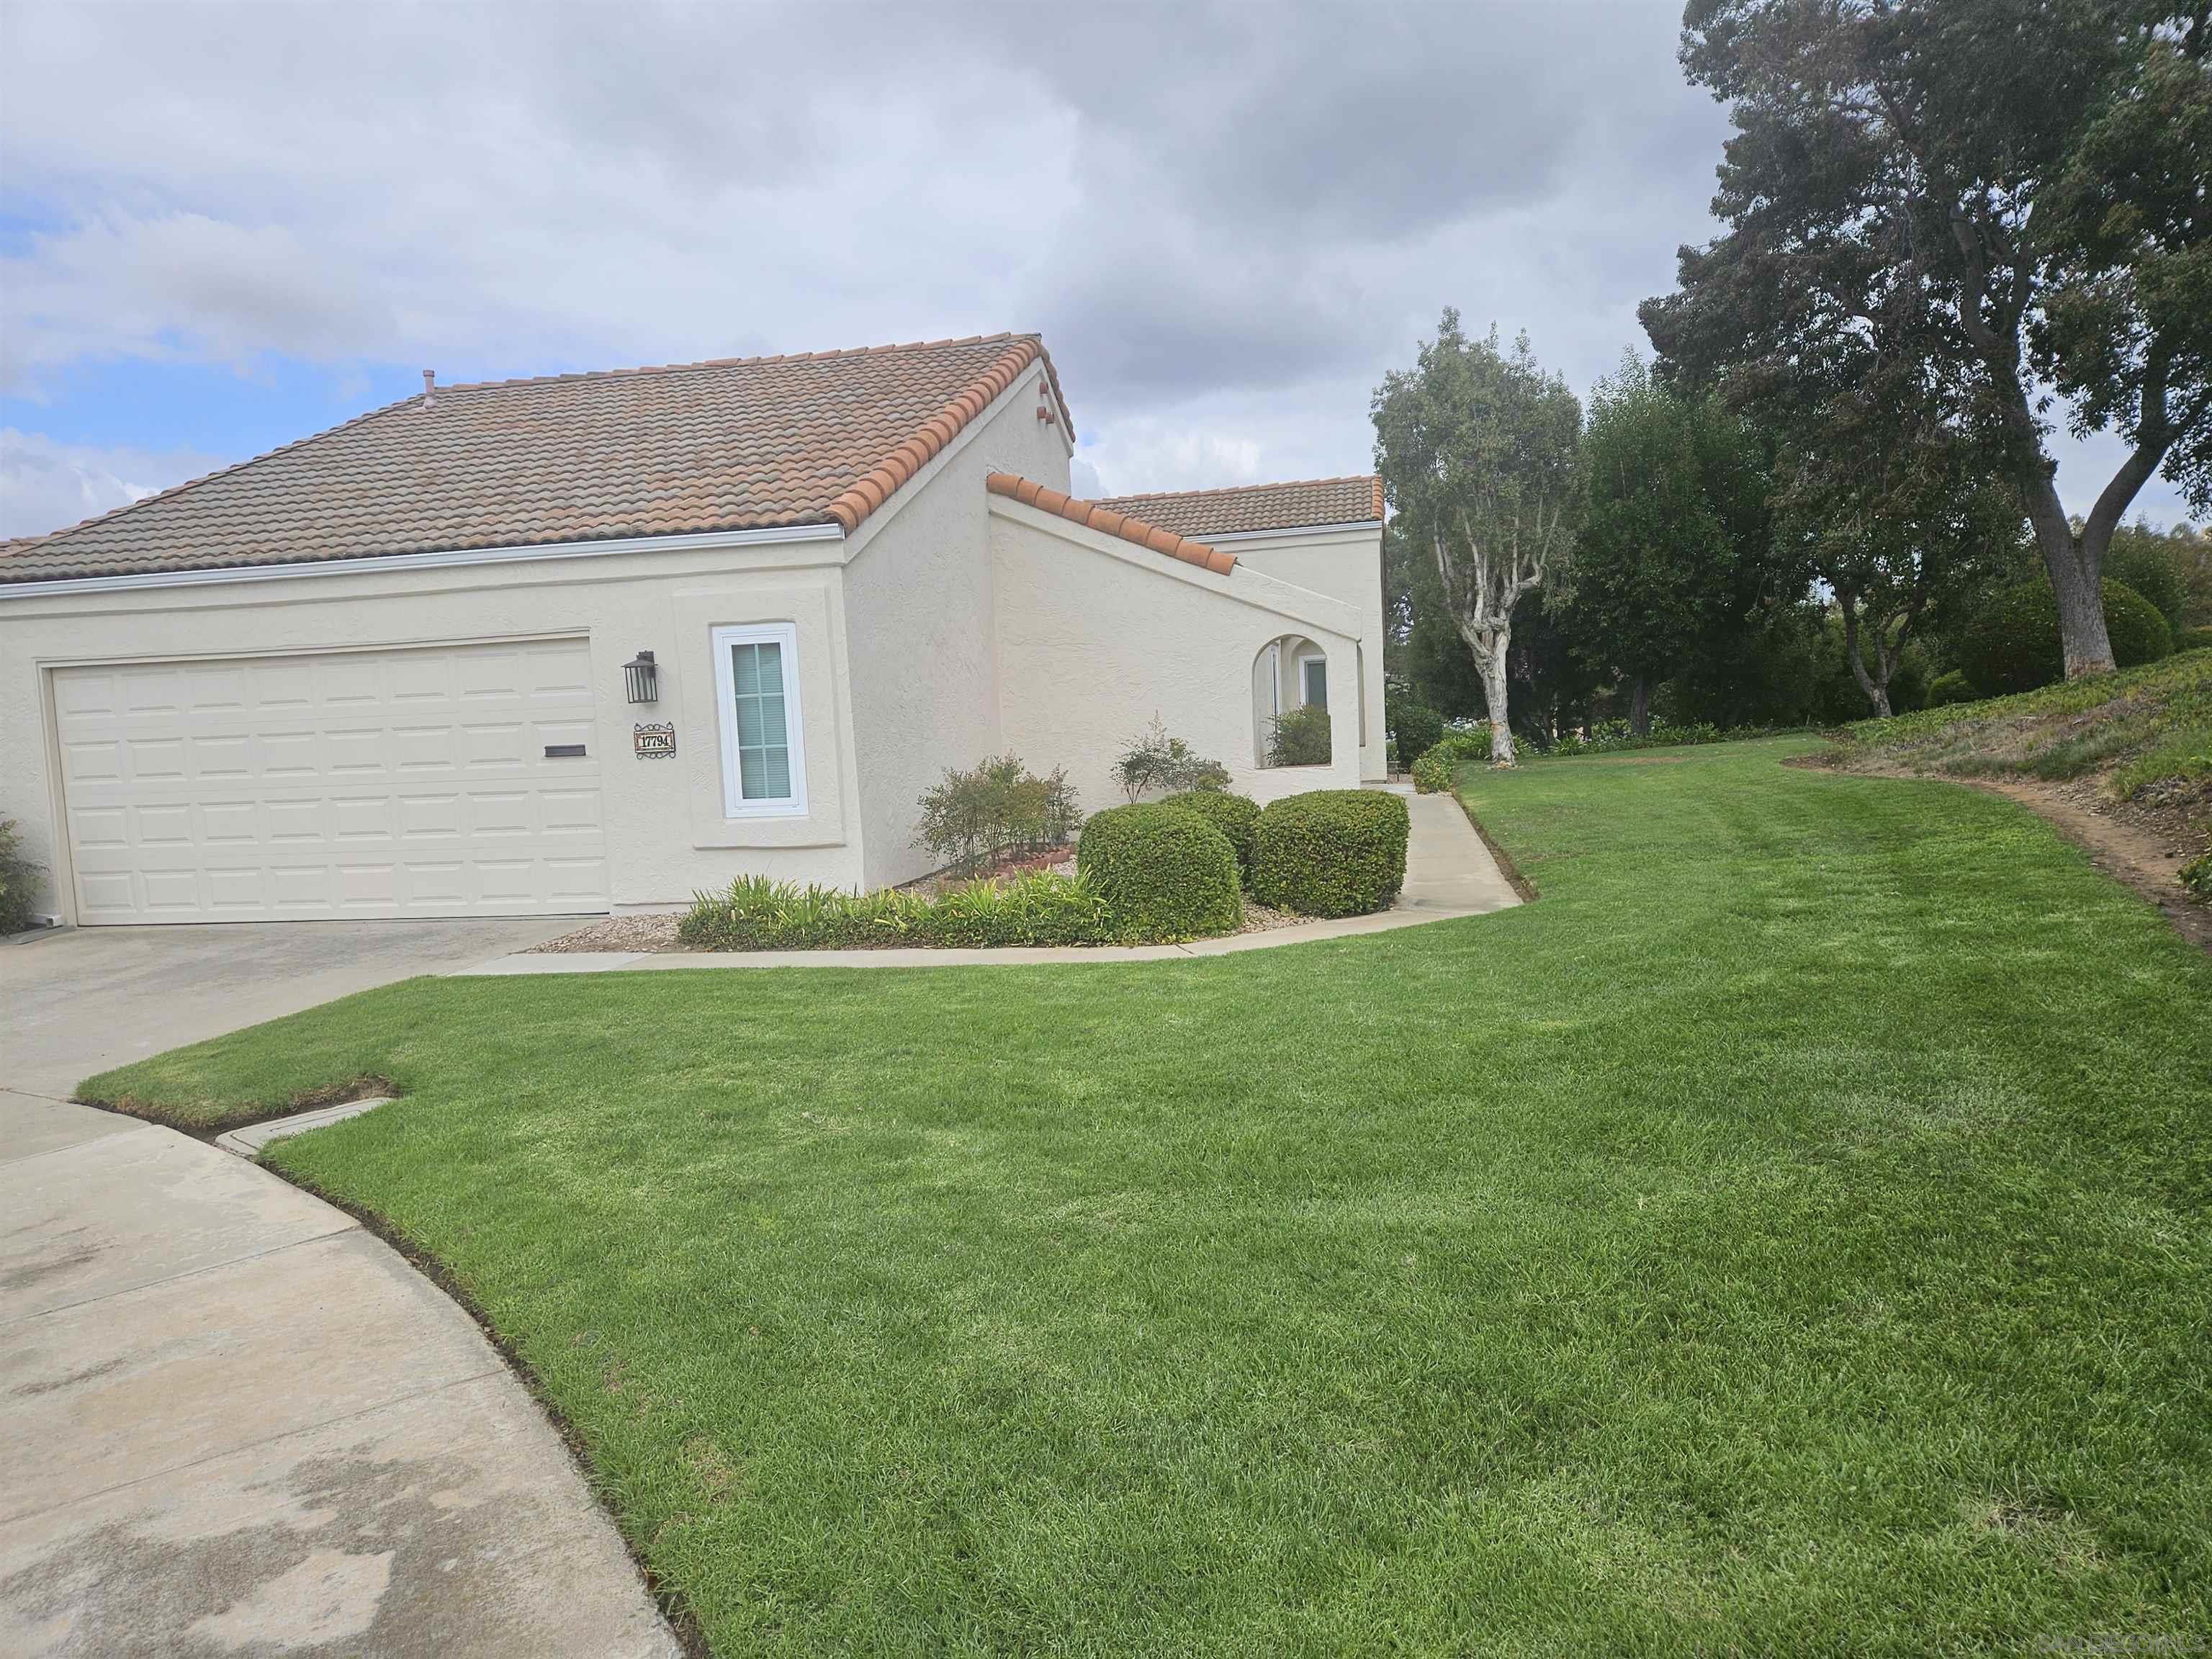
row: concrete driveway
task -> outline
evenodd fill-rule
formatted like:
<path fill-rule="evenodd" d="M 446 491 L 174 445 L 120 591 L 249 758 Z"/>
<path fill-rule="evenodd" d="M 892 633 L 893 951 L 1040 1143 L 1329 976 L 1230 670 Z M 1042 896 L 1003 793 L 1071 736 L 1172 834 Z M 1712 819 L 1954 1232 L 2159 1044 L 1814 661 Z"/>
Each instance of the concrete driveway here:
<path fill-rule="evenodd" d="M 415 975 L 450 971 L 540 943 L 579 925 L 568 919 L 257 924 L 78 929 L 23 936 L 0 946 L 0 1003 L 7 1022 L 0 1033 L 0 1087 L 66 1099 L 78 1082 L 97 1072 Z"/>
<path fill-rule="evenodd" d="M 349 1218 L 252 1165 L 187 1136 L 53 1099 L 93 1070 L 395 978 L 479 960 L 561 931 L 565 924 L 471 922 L 93 931 L 1 947 L 0 1146 L 0 1654 L 30 1655 L 678 1655 L 619 1540 L 550 1425 L 469 1317 Z"/>

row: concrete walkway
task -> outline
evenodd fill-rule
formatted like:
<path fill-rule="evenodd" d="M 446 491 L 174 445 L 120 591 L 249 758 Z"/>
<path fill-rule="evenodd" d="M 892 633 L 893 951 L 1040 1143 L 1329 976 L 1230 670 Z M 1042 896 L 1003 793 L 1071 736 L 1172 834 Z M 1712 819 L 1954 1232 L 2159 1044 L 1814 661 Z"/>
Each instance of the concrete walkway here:
<path fill-rule="evenodd" d="M 1224 955 L 1382 932 L 1449 919 L 1487 914 L 1518 904 L 1521 900 L 1454 797 L 1438 794 L 1407 797 L 1411 822 L 1406 883 L 1392 908 L 1369 915 L 1304 922 L 1291 927 L 1170 945 L 1120 947 L 1017 947 L 997 949 L 900 949 L 715 952 L 520 952 L 454 971 L 462 975 L 499 975 L 729 968 L 807 967 L 929 967 L 1149 962 Z"/>
<path fill-rule="evenodd" d="M 18 1656 L 654 1656 L 678 1655 L 624 1549 L 549 1422 L 467 1316 L 350 1218 L 243 1160 L 167 1129 L 52 1099 L 101 1067 L 362 988 L 552 936 L 571 923 L 535 921 L 90 930 L 0 946 L 0 1655 Z"/>
<path fill-rule="evenodd" d="M 551 1427 L 468 1316 L 351 1218 L 247 1163 L 169 1130 L 82 1108 L 0 1094 L 0 1652 L 14 1656 L 301 1655 L 675 1656 L 678 1653 L 616 1534 Z"/>

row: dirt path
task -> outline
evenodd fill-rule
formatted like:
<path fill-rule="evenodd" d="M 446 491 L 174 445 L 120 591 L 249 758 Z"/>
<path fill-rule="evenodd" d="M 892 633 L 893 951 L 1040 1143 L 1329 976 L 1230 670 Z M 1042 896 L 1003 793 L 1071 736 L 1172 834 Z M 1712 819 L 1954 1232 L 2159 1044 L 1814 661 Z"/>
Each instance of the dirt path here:
<path fill-rule="evenodd" d="M 2020 779 L 1963 778 L 1879 764 L 1837 765 L 1831 756 L 1816 754 L 1784 763 L 1856 775 L 1951 782 L 2002 797 L 2032 810 L 2089 855 L 2098 869 L 2130 886 L 2155 906 L 2185 939 L 2212 954 L 2212 908 L 2194 902 L 2179 883 L 2179 873 L 2189 856 L 2171 848 L 2164 838 L 2102 810 L 2098 782 L 2092 779 L 2058 784 Z"/>

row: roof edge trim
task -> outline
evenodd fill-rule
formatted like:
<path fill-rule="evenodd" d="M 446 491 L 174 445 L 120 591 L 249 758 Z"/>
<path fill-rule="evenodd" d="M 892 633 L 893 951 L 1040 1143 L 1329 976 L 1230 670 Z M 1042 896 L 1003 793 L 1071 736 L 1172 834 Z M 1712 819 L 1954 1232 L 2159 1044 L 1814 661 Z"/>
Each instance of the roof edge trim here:
<path fill-rule="evenodd" d="M 994 472 L 987 476 L 986 487 L 992 493 L 1050 514 L 1224 575 L 1228 574 L 1238 562 L 1235 556 L 1090 501 L 1073 497 L 1017 475 Z"/>
<path fill-rule="evenodd" d="M 125 573 L 102 576 L 0 581 L 0 603 L 13 599 L 173 587 L 354 574 L 372 574 L 517 562 L 617 556 L 640 552 L 844 540 L 845 532 L 834 523 L 483 548 L 451 550 L 255 565 L 236 565 Z"/>

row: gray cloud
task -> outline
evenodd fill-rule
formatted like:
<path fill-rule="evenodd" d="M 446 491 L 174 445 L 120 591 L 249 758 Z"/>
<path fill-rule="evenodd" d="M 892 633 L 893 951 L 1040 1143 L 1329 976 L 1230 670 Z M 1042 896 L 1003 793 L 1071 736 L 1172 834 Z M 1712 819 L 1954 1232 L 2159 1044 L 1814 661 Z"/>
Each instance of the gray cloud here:
<path fill-rule="evenodd" d="M 1074 405 L 1086 463 L 1109 490 L 1352 471 L 1369 465 L 1368 393 L 1454 303 L 1475 324 L 1529 328 L 1540 356 L 1583 386 L 1639 338 L 1634 306 L 1671 283 L 1674 245 L 1701 238 L 1724 120 L 1674 65 L 1675 0 L 1490 3 L 467 6 L 418 9 L 11 5 L 0 13 L 0 168 L 40 231 L 1 261 L 0 369 L 19 389 L 86 358 L 179 356 L 232 363 L 269 350 L 326 363 L 432 363 L 449 380 L 1018 328 L 1043 329 Z"/>

